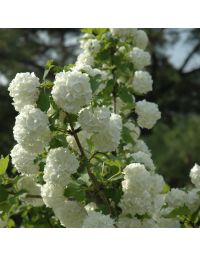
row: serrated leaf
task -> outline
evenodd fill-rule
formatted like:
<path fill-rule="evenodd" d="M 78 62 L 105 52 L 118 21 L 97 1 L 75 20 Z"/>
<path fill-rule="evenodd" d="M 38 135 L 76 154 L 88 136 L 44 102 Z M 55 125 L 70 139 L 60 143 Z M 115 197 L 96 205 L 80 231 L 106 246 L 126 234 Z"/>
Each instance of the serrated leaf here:
<path fill-rule="evenodd" d="M 6 171 L 8 166 L 9 160 L 9 156 L 4 157 L 6 158 L 2 157 L 0 160 L 0 175 L 6 174 L 5 173 Z"/>

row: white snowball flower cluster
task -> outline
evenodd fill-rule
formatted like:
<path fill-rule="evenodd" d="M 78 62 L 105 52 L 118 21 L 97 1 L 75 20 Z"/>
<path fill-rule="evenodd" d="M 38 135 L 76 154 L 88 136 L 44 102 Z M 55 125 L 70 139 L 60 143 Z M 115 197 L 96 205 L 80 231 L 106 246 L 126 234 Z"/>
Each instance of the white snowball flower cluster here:
<path fill-rule="evenodd" d="M 87 216 L 85 218 L 83 222 L 82 228 L 113 228 L 114 226 L 114 221 L 109 215 L 105 215 L 100 212 L 93 211 L 89 211 Z"/>
<path fill-rule="evenodd" d="M 30 73 L 26 72 L 28 73 L 17 73 L 15 77 L 11 82 L 8 89 L 10 93 L 10 96 L 13 97 L 14 105 L 16 111 L 21 111 L 25 105 L 35 105 L 36 101 L 37 100 L 39 95 L 39 91 L 38 87 L 40 86 L 39 80 L 35 75 L 34 73 Z"/>
<path fill-rule="evenodd" d="M 133 150 L 134 152 L 138 152 L 139 151 L 143 152 L 147 154 L 149 154 L 149 156 L 152 156 L 151 152 L 148 147 L 147 145 L 143 140 L 139 139 L 138 139 L 135 144 Z"/>
<path fill-rule="evenodd" d="M 143 164 L 137 163 L 130 164 L 123 170 L 124 174 L 124 181 L 122 181 L 122 188 L 124 193 L 121 200 L 119 205 L 122 209 L 123 216 L 129 214 L 135 216 L 136 214 L 143 215 L 147 213 L 152 213 L 152 209 L 154 206 L 154 201 L 155 195 L 161 192 L 164 185 L 163 177 L 157 177 L 157 175 L 151 174 L 145 168 Z"/>
<path fill-rule="evenodd" d="M 153 171 L 155 170 L 155 166 L 153 162 L 153 160 L 152 160 L 150 155 L 144 152 L 140 151 L 139 151 L 137 152 L 136 152 L 132 154 L 131 155 L 131 156 L 135 162 L 143 164 L 146 168 Z"/>
<path fill-rule="evenodd" d="M 134 123 L 129 120 L 130 121 L 127 121 L 124 125 L 124 127 L 128 128 L 130 132 L 130 134 L 133 140 L 135 141 L 139 138 L 141 131 L 140 133 L 140 128 L 134 124 Z"/>
<path fill-rule="evenodd" d="M 200 166 L 197 164 L 195 164 L 193 168 L 190 170 L 190 174 L 191 182 L 198 188 L 200 188 Z"/>
<path fill-rule="evenodd" d="M 56 74 L 54 85 L 54 86 L 51 93 L 52 93 L 53 98 L 58 106 L 65 111 L 69 113 L 77 113 L 83 106 L 88 105 L 90 101 L 92 96 L 92 92 L 88 75 L 87 74 L 76 71 L 70 71 L 66 72 L 63 72 Z"/>
<path fill-rule="evenodd" d="M 99 107 L 94 109 L 94 111 L 89 107 L 80 111 L 78 120 L 82 128 L 88 132 L 92 133 L 92 140 L 97 150 L 101 152 L 112 151 L 116 150 L 119 144 L 121 135 L 122 123 L 121 116 L 117 114 L 111 113 L 107 107 Z"/>
<path fill-rule="evenodd" d="M 59 147 L 61 148 L 51 149 L 49 152 L 47 156 L 46 163 L 44 170 L 44 175 L 43 177 L 46 182 L 50 182 L 56 184 L 58 184 L 62 186 L 66 186 L 70 180 L 70 175 L 74 173 L 75 173 L 79 166 L 79 163 L 77 159 L 74 154 L 72 154 L 67 148 L 63 148 Z"/>
<path fill-rule="evenodd" d="M 148 37 L 145 31 L 141 30 L 137 30 L 136 35 L 134 39 L 135 46 L 139 48 L 144 50 L 147 46 L 148 44 Z"/>
<path fill-rule="evenodd" d="M 50 183 L 52 182 L 48 182 L 42 186 L 41 189 L 41 195 L 44 202 L 47 207 L 54 208 L 60 207 L 64 203 L 64 199 L 65 200 L 63 187 L 58 184 Z"/>
<path fill-rule="evenodd" d="M 133 82 L 133 88 L 136 93 L 141 94 L 145 94 L 153 89 L 152 88 L 153 81 L 150 74 L 148 72 L 144 71 L 136 71 L 134 75 Z"/>
<path fill-rule="evenodd" d="M 187 199 L 187 195 L 186 192 L 177 188 L 173 188 L 172 190 L 171 188 L 171 191 L 167 193 L 166 198 L 166 202 L 168 203 L 169 207 L 173 207 L 173 208 L 185 206 L 183 205 L 185 204 Z"/>
<path fill-rule="evenodd" d="M 35 178 L 30 176 L 23 176 L 17 183 L 17 188 L 20 190 L 26 190 L 28 194 L 27 197 L 25 197 L 21 198 L 22 201 L 28 204 L 32 204 L 34 206 L 41 206 L 43 205 L 43 201 L 40 197 L 41 189 L 41 185 L 37 184 Z M 30 197 L 28 197 L 29 195 L 30 193 Z"/>
<path fill-rule="evenodd" d="M 141 48 L 134 47 L 129 53 L 129 57 L 130 59 L 133 63 L 136 70 L 141 70 L 145 67 L 151 64 L 151 58 L 149 53 L 144 51 L 145 50 L 139 49 Z"/>
<path fill-rule="evenodd" d="M 41 153 L 50 140 L 50 130 L 48 125 L 49 123 L 48 119 L 46 114 L 39 109 L 31 105 L 26 105 L 17 117 L 13 131 L 15 140 L 26 150 L 29 152 L 34 153 Z"/>
<path fill-rule="evenodd" d="M 83 51 L 78 57 L 76 63 L 77 64 L 83 64 L 91 66 L 93 66 L 94 62 L 94 58 L 91 54 L 91 53 L 87 51 Z"/>
<path fill-rule="evenodd" d="M 128 37 L 134 37 L 137 33 L 137 29 L 135 28 L 110 28 L 110 31 L 113 37 L 118 37 L 122 39 L 126 39 Z"/>
<path fill-rule="evenodd" d="M 83 206 L 78 203 L 77 201 L 73 201 L 65 200 L 65 201 L 62 205 L 62 206 L 54 208 L 54 212 L 56 216 L 60 221 L 63 226 L 70 228 L 78 228 L 82 227 L 83 222 L 86 216 L 86 211 Z"/>
<path fill-rule="evenodd" d="M 83 50 L 86 51 L 90 52 L 94 54 L 98 53 L 98 52 L 100 49 L 100 44 L 98 40 L 97 39 L 93 39 L 91 38 L 87 40 L 82 40 L 80 45 Z"/>
<path fill-rule="evenodd" d="M 147 102 L 146 100 L 143 100 L 136 103 L 135 112 L 137 113 L 138 117 L 137 122 L 140 127 L 150 129 L 154 126 L 157 121 L 157 120 L 161 118 L 161 114 L 159 110 L 157 105 L 156 104 L 151 102 Z"/>
<path fill-rule="evenodd" d="M 16 168 L 18 172 L 27 175 L 33 175 L 38 173 L 39 167 L 36 163 L 35 165 L 34 162 L 36 155 L 33 154 L 27 151 L 19 144 L 18 144 L 14 146 L 11 152 L 12 163 Z"/>

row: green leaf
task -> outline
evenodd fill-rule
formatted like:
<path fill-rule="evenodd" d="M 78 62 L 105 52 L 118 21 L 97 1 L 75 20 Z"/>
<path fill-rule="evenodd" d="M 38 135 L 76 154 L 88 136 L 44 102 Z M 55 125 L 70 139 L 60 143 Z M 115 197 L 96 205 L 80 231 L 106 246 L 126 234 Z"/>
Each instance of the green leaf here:
<path fill-rule="evenodd" d="M 167 217 L 172 218 L 170 217 L 185 216 L 189 216 L 191 213 L 190 209 L 186 206 L 184 204 L 184 206 L 176 208 L 171 212 L 169 213 Z"/>
<path fill-rule="evenodd" d="M 54 67 L 55 67 L 53 60 L 48 60 L 45 66 L 45 72 L 44 70 L 43 80 L 45 80 L 50 70 Z"/>
<path fill-rule="evenodd" d="M 122 166 L 122 165 L 121 161 L 114 159 L 107 159 L 103 162 L 106 164 L 110 166 L 115 166 L 119 168 L 123 167 Z"/>
<path fill-rule="evenodd" d="M 133 139 L 130 134 L 130 131 L 127 127 L 123 126 L 122 133 L 122 140 L 126 143 L 134 143 Z"/>
<path fill-rule="evenodd" d="M 0 202 L 3 202 L 7 200 L 5 199 L 7 199 L 9 194 L 8 193 L 6 189 L 3 185 L 0 185 Z"/>
<path fill-rule="evenodd" d="M 8 166 L 9 160 L 9 155 L 4 158 L 3 156 L 0 160 L 0 175 L 6 174 L 5 173 L 6 171 Z"/>
<path fill-rule="evenodd" d="M 90 82 L 93 95 L 98 88 L 100 84 L 99 78 L 102 76 L 99 75 L 94 76 L 96 77 L 91 77 L 90 80 Z"/>
<path fill-rule="evenodd" d="M 67 187 L 64 192 L 64 195 L 70 199 L 74 199 L 80 202 L 84 200 L 86 196 L 85 187 L 82 186 L 77 183 L 73 182 L 74 183 L 69 183 L 67 186 Z"/>
<path fill-rule="evenodd" d="M 120 88 L 119 92 L 119 96 L 121 100 L 127 104 L 133 105 L 133 98 L 132 96 L 127 89 L 128 88 L 123 88 L 125 87 L 121 88 Z"/>
<path fill-rule="evenodd" d="M 40 92 L 39 99 L 38 97 L 37 103 L 37 107 L 41 109 L 43 111 L 47 112 L 48 108 L 49 110 L 50 104 L 49 94 L 45 89 L 41 89 Z"/>

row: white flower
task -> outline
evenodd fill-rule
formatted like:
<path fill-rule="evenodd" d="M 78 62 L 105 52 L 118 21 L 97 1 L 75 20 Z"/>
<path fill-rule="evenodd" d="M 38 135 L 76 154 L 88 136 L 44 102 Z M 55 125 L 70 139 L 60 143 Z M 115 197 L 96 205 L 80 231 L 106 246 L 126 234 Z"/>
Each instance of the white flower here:
<path fill-rule="evenodd" d="M 143 140 L 139 139 L 140 140 L 137 140 L 134 146 L 133 151 L 136 152 L 141 151 L 145 153 L 150 155 L 151 157 L 151 152 L 146 144 Z"/>
<path fill-rule="evenodd" d="M 175 208 L 184 206 L 184 203 L 185 205 L 187 200 L 187 196 L 186 192 L 181 190 L 177 188 L 172 188 L 170 192 L 167 193 L 166 198 L 166 202 L 168 203 L 169 207 Z"/>
<path fill-rule="evenodd" d="M 148 102 L 145 100 L 143 100 L 136 103 L 135 112 L 137 113 L 138 117 L 137 122 L 140 127 L 150 129 L 154 126 L 157 121 L 157 120 L 161 118 L 161 114 L 159 110 L 157 105 L 154 103 Z"/>
<path fill-rule="evenodd" d="M 141 30 L 137 30 L 136 35 L 134 39 L 135 46 L 144 50 L 147 46 L 148 44 L 148 37 L 145 31 Z"/>
<path fill-rule="evenodd" d="M 195 164 L 193 168 L 190 170 L 190 174 L 191 182 L 198 188 L 200 188 L 200 166 L 197 164 Z"/>
<path fill-rule="evenodd" d="M 178 219 L 175 219 L 165 218 L 162 217 L 158 219 L 157 222 L 159 228 L 178 228 L 182 227 L 180 225 L 180 223 Z"/>
<path fill-rule="evenodd" d="M 120 228 L 141 228 L 142 226 L 141 221 L 135 217 L 131 218 L 126 217 L 124 216 L 120 216 L 118 220 L 117 225 Z"/>
<path fill-rule="evenodd" d="M 31 204 L 34 206 L 42 206 L 43 204 L 43 202 L 41 198 L 40 199 L 41 189 L 41 185 L 40 185 L 36 183 L 36 179 L 30 176 L 23 176 L 17 183 L 17 188 L 20 190 L 26 190 L 28 194 L 29 197 L 21 198 L 22 201 L 27 204 Z"/>
<path fill-rule="evenodd" d="M 186 203 L 187 207 L 194 212 L 195 211 L 197 210 L 200 205 L 200 189 L 195 189 L 197 188 L 190 190 L 187 194 Z"/>
<path fill-rule="evenodd" d="M 136 71 L 134 75 L 133 82 L 133 88 L 136 93 L 141 94 L 145 94 L 153 89 L 152 88 L 153 81 L 150 74 L 148 72 L 144 71 Z"/>
<path fill-rule="evenodd" d="M 89 211 L 87 216 L 85 218 L 83 222 L 82 228 L 113 228 L 114 226 L 114 220 L 110 218 L 110 216 L 109 215 L 105 215 L 100 212 L 90 211 Z"/>
<path fill-rule="evenodd" d="M 141 151 L 138 151 L 138 152 L 131 154 L 131 156 L 136 163 L 140 163 L 145 165 L 145 167 L 152 171 L 155 170 L 155 166 L 149 154 L 147 154 Z"/>
<path fill-rule="evenodd" d="M 122 39 L 124 39 L 128 37 L 134 37 L 136 35 L 137 31 L 137 29 L 135 28 L 110 28 L 110 31 L 113 37 L 118 37 Z"/>
<path fill-rule="evenodd" d="M 23 148 L 20 144 L 16 144 L 13 148 L 11 152 L 12 164 L 14 165 L 18 172 L 23 174 L 28 175 L 37 174 L 39 169 L 39 167 L 36 163 L 35 165 L 34 162 L 36 155 L 30 153 Z"/>
<path fill-rule="evenodd" d="M 78 64 L 84 64 L 88 65 L 93 66 L 94 62 L 94 58 L 90 52 L 88 51 L 83 51 L 78 57 L 76 62 L 76 66 Z"/>
<path fill-rule="evenodd" d="M 137 163 L 132 163 L 127 166 L 123 171 L 125 175 L 124 177 L 124 181 L 122 181 L 122 188 L 124 193 L 120 202 L 120 207 L 122 208 L 123 214 L 130 214 L 133 216 L 136 214 L 142 215 L 150 211 L 152 206 L 152 200 L 150 192 L 149 192 L 151 188 L 151 176 L 149 172 L 145 169 L 144 165 Z"/>
<path fill-rule="evenodd" d="M 129 52 L 129 55 L 130 59 L 133 63 L 136 70 L 140 70 L 144 68 L 146 66 L 150 65 L 151 61 L 151 58 L 149 53 L 144 51 L 143 50 L 136 47 L 134 47 L 132 51 Z"/>
<path fill-rule="evenodd" d="M 91 202 L 85 206 L 85 208 L 87 212 L 94 211 L 97 209 L 97 205 L 93 202 Z"/>
<path fill-rule="evenodd" d="M 138 139 L 140 135 L 140 128 L 133 123 L 134 122 L 128 121 L 123 125 L 130 130 L 130 134 L 132 138 L 134 141 Z"/>
<path fill-rule="evenodd" d="M 41 195 L 44 202 L 46 206 L 51 208 L 55 208 L 59 207 L 63 205 L 66 198 L 64 196 L 64 188 L 61 186 L 60 185 L 49 182 L 48 182 L 42 186 L 41 189 Z"/>
<path fill-rule="evenodd" d="M 30 105 L 26 105 L 17 117 L 13 131 L 15 140 L 26 150 L 33 153 L 41 153 L 44 148 L 48 143 L 50 140 L 50 130 L 48 126 L 49 122 L 46 114 L 39 109 L 34 107 Z"/>
<path fill-rule="evenodd" d="M 101 107 L 98 107 L 94 109 L 93 109 L 90 107 L 85 108 L 80 111 L 78 121 L 83 129 L 90 133 L 95 132 L 99 133 L 100 129 L 106 128 L 104 127 L 108 125 L 108 124 L 111 114 L 110 110 L 105 106 Z"/>
<path fill-rule="evenodd" d="M 142 224 L 142 228 L 153 228 L 157 227 L 155 221 L 152 219 L 145 218 L 144 220 L 143 218 Z"/>
<path fill-rule="evenodd" d="M 66 148 L 58 147 L 60 148 L 51 149 L 48 154 L 46 161 L 46 164 L 44 170 L 44 175 L 43 177 L 46 182 L 51 182 L 55 184 L 57 183 L 58 184 L 62 186 L 66 186 L 69 182 L 71 180 L 70 175 L 74 173 L 75 173 L 79 166 L 79 163 L 74 154 L 73 154 Z"/>
<path fill-rule="evenodd" d="M 86 211 L 83 206 L 82 206 L 78 203 L 79 202 L 66 200 L 60 207 L 53 208 L 55 215 L 60 221 L 62 225 L 68 228 L 79 228 L 82 226 L 83 222 L 84 219 L 86 215 Z"/>
<path fill-rule="evenodd" d="M 121 116 L 117 114 L 112 113 L 109 120 L 108 125 L 103 129 L 99 129 L 99 133 L 95 134 L 92 136 L 92 140 L 97 150 L 98 151 L 103 152 L 112 151 L 116 150 L 120 142 L 121 135 L 122 123 Z"/>
<path fill-rule="evenodd" d="M 87 140 L 90 138 L 90 134 L 88 133 L 84 130 L 83 130 L 78 133 L 77 134 L 78 137 L 82 147 L 83 147 L 83 148 L 85 152 L 89 151 L 89 148 Z M 69 134 L 66 138 L 67 141 L 70 147 L 75 151 L 80 154 L 80 151 L 75 139 L 74 136 L 70 135 Z"/>
<path fill-rule="evenodd" d="M 55 80 L 54 84 L 55 84 L 51 92 L 54 100 L 59 107 L 65 111 L 69 113 L 76 113 L 85 105 L 89 104 L 90 101 L 92 96 L 92 91 L 91 89 L 88 75 L 77 71 L 71 71 L 67 72 L 63 72 L 56 74 Z"/>
<path fill-rule="evenodd" d="M 27 105 L 35 105 L 36 101 L 37 100 L 39 95 L 39 91 L 38 87 L 40 86 L 39 79 L 36 77 L 34 73 L 30 73 L 26 72 L 28 73 L 17 73 L 15 77 L 11 82 L 8 89 L 10 93 L 10 96 L 13 97 L 14 105 L 16 111 L 21 111 L 24 106 Z"/>
<path fill-rule="evenodd" d="M 81 43 L 81 48 L 94 54 L 98 53 L 98 52 L 100 49 L 100 44 L 98 40 L 96 39 L 88 39 L 86 40 L 82 40 Z"/>

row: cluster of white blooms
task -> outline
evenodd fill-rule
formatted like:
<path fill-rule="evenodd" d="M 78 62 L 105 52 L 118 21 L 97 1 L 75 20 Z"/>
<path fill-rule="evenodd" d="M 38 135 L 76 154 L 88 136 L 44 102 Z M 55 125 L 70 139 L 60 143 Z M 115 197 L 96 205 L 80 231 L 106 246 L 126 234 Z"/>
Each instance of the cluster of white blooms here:
<path fill-rule="evenodd" d="M 191 182 L 198 188 L 200 188 L 200 166 L 197 164 L 196 163 L 192 169 L 191 168 L 190 174 Z"/>
<path fill-rule="evenodd" d="M 90 211 L 86 214 L 88 214 L 85 218 L 83 222 L 82 228 L 113 228 L 114 226 L 114 221 L 109 215 L 105 215 L 100 212 L 92 211 Z"/>
<path fill-rule="evenodd" d="M 39 79 L 36 77 L 34 73 L 30 73 L 26 72 L 28 73 L 17 73 L 15 77 L 11 82 L 8 89 L 10 93 L 10 96 L 13 97 L 14 105 L 16 111 L 21 111 L 25 105 L 35 105 L 36 101 L 37 100 L 39 95 L 39 91 L 38 87 L 40 86 Z"/>
<path fill-rule="evenodd" d="M 46 182 L 41 188 L 41 195 L 45 204 L 49 207 L 53 209 L 55 215 L 65 227 L 81 227 L 85 214 L 86 216 L 86 211 L 83 206 L 79 205 L 77 201 L 71 201 L 67 200 L 64 196 L 64 189 L 66 185 L 70 182 L 71 178 L 71 174 L 75 173 L 79 166 L 79 163 L 77 159 L 74 154 L 73 154 L 66 148 L 58 147 L 60 148 L 51 149 L 47 155 L 46 164 L 44 170 L 44 175 L 43 177 Z"/>
<path fill-rule="evenodd" d="M 41 185 L 37 184 L 35 178 L 30 176 L 23 176 L 17 183 L 17 187 L 19 190 L 23 190 L 27 191 L 28 194 L 27 197 L 24 198 L 23 196 L 21 199 L 22 201 L 28 204 L 32 204 L 34 206 L 39 206 L 43 205 L 43 201 L 40 197 L 41 189 Z M 30 193 L 30 197 L 29 195 Z"/>
<path fill-rule="evenodd" d="M 82 128 L 88 132 L 92 134 L 92 140 L 97 150 L 103 152 L 116 150 L 119 144 L 121 135 L 122 123 L 121 116 L 117 114 L 111 113 L 109 109 L 108 108 L 103 106 L 104 107 L 98 107 L 93 110 L 92 108 L 88 107 L 81 110 L 79 114 L 79 118 L 78 120 Z"/>
<path fill-rule="evenodd" d="M 133 140 L 135 141 L 139 138 L 140 134 L 140 128 L 134 124 L 134 123 L 129 120 L 130 121 L 127 121 L 124 125 L 124 127 L 128 128 L 130 132 L 130 134 Z"/>
<path fill-rule="evenodd" d="M 137 30 L 136 34 L 134 38 L 134 40 L 135 46 L 144 50 L 147 46 L 148 44 L 148 37 L 145 31 L 141 30 Z"/>
<path fill-rule="evenodd" d="M 53 208 L 56 216 L 60 221 L 63 226 L 70 228 L 79 228 L 81 227 L 86 216 L 86 211 L 83 206 L 78 203 L 77 201 L 73 201 L 65 200 L 62 206 Z"/>
<path fill-rule="evenodd" d="M 152 171 L 155 170 L 155 166 L 153 162 L 153 160 L 152 160 L 150 155 L 144 152 L 140 151 L 136 152 L 132 154 L 131 155 L 132 159 L 133 157 L 134 162 L 140 163 L 144 165 L 147 169 L 152 170 Z"/>
<path fill-rule="evenodd" d="M 15 140 L 26 150 L 31 153 L 41 153 L 50 140 L 50 130 L 48 125 L 49 123 L 48 119 L 46 114 L 39 109 L 31 105 L 26 105 L 17 117 L 13 131 Z"/>
<path fill-rule="evenodd" d="M 84 40 L 82 40 L 80 45 L 83 50 L 86 51 L 90 52 L 94 54 L 98 53 L 98 52 L 100 49 L 100 44 L 98 40 L 97 39 L 93 39 L 91 38 L 87 40 L 82 39 Z"/>
<path fill-rule="evenodd" d="M 139 139 L 138 139 L 135 144 L 133 148 L 133 151 L 136 152 L 140 151 L 150 155 L 151 157 L 151 152 L 146 144 L 143 140 Z"/>
<path fill-rule="evenodd" d="M 69 113 L 77 113 L 83 106 L 88 105 L 90 101 L 92 96 L 92 92 L 88 75 L 87 74 L 76 71 L 70 71 L 66 72 L 61 72 L 57 74 L 56 75 L 54 85 L 51 93 L 52 93 L 53 98 L 56 103 L 60 108 Z"/>
<path fill-rule="evenodd" d="M 136 103 L 135 112 L 137 113 L 138 117 L 137 122 L 140 127 L 150 129 L 154 126 L 157 121 L 157 120 L 161 118 L 161 114 L 159 110 L 157 105 L 156 104 L 151 102 L 147 102 L 146 100 L 143 100 Z"/>
<path fill-rule="evenodd" d="M 153 82 L 151 76 L 148 72 L 144 71 L 136 71 L 134 75 L 133 82 L 133 88 L 136 93 L 141 94 L 145 94 L 150 91 L 152 90 L 152 86 Z"/>
<path fill-rule="evenodd" d="M 34 162 L 36 155 L 27 151 L 19 144 L 18 144 L 14 146 L 11 152 L 12 163 L 16 168 L 18 172 L 27 175 L 33 175 L 38 173 L 39 167 L 36 163 L 35 165 Z"/>
<path fill-rule="evenodd" d="M 184 205 L 186 200 L 187 194 L 186 192 L 177 188 L 173 188 L 172 190 L 171 188 L 171 191 L 167 193 L 166 198 L 166 202 L 168 203 L 169 207 L 180 207 Z"/>
<path fill-rule="evenodd" d="M 145 169 L 144 165 L 137 163 L 132 163 L 123 170 L 124 174 L 124 181 L 122 181 L 122 188 L 124 193 L 120 202 L 120 206 L 122 209 L 123 216 L 129 214 L 135 216 L 136 214 L 143 215 L 147 213 L 152 213 L 152 208 L 154 207 L 154 203 L 155 195 L 161 193 L 164 185 L 164 181 L 162 177 L 155 174 L 152 174 Z"/>
<path fill-rule="evenodd" d="M 64 199 L 65 200 L 63 187 L 58 184 L 50 183 L 52 182 L 47 182 L 46 184 L 42 185 L 41 190 L 41 195 L 44 202 L 47 207 L 54 208 L 60 207 L 64 203 Z"/>
<path fill-rule="evenodd" d="M 122 39 L 126 39 L 128 37 L 133 37 L 137 35 L 137 29 L 135 28 L 110 28 L 110 31 L 113 37 L 118 37 Z"/>
<path fill-rule="evenodd" d="M 70 175 L 76 172 L 77 168 L 78 170 L 79 163 L 74 154 L 71 153 L 67 148 L 63 148 L 59 147 L 60 148 L 52 149 L 50 150 L 47 156 L 46 163 L 44 170 L 44 174 L 43 179 L 44 177 L 45 182 L 49 182 L 63 186 L 65 186 L 69 183 L 70 179 Z"/>
<path fill-rule="evenodd" d="M 133 63 L 136 70 L 141 70 L 145 67 L 151 64 L 151 58 L 149 53 L 144 51 L 145 50 L 139 49 L 141 48 L 134 47 L 129 53 L 129 57 L 130 59 Z"/>

